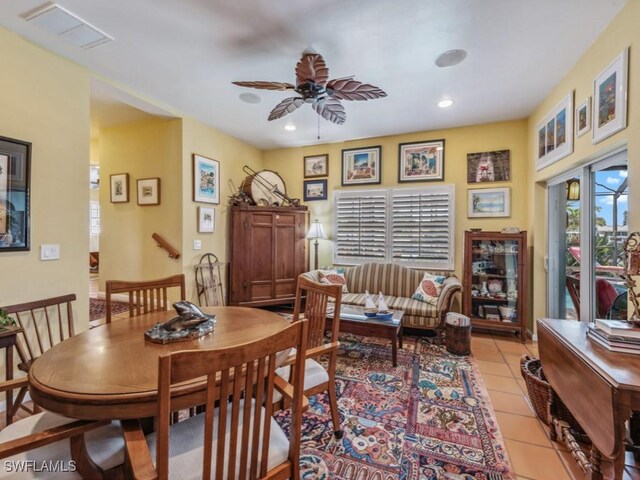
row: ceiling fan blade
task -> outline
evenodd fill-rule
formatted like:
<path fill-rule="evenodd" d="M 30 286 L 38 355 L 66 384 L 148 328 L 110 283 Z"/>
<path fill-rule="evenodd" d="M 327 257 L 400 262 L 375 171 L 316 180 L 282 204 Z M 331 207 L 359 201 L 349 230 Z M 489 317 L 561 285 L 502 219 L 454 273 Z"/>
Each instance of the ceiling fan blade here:
<path fill-rule="evenodd" d="M 281 118 L 290 113 L 294 111 L 305 103 L 303 99 L 299 97 L 290 97 L 285 99 L 277 105 L 271 112 L 268 118 L 269 121 Z"/>
<path fill-rule="evenodd" d="M 283 91 L 295 89 L 295 86 L 289 83 L 283 82 L 257 81 L 235 81 L 231 83 L 239 86 L 259 89 Z"/>
<path fill-rule="evenodd" d="M 378 87 L 360 82 L 352 79 L 353 78 L 344 78 L 329 81 L 326 86 L 328 93 L 334 98 L 346 100 L 364 101 L 374 99 L 388 96 L 385 92 Z"/>
<path fill-rule="evenodd" d="M 302 84 L 308 81 L 314 82 L 320 85 L 324 85 L 327 81 L 329 77 L 329 70 L 323 58 L 320 54 L 304 54 L 296 66 L 296 85 Z"/>
<path fill-rule="evenodd" d="M 313 103 L 314 110 L 325 119 L 336 124 L 341 125 L 345 123 L 346 119 L 346 112 L 343 105 L 341 104 L 339 100 L 332 98 L 324 98 L 318 100 Z"/>

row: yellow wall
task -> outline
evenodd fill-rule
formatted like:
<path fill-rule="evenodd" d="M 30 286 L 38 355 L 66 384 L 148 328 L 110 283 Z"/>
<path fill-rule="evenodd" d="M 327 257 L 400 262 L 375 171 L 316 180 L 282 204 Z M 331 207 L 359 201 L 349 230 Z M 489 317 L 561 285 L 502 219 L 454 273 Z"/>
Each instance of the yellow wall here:
<path fill-rule="evenodd" d="M 12 304 L 75 292 L 78 299 L 75 305 L 76 328 L 83 331 L 88 325 L 88 255 L 89 248 L 88 223 L 89 190 L 88 186 L 89 164 L 89 106 L 90 76 L 86 70 L 25 41 L 12 33 L 0 28 L 0 56 L 4 66 L 0 81 L 0 135 L 32 142 L 31 175 L 31 250 L 27 252 L 0 253 L 0 305 Z M 60 244 L 61 260 L 43 262 L 38 258 L 41 244 Z"/>
<path fill-rule="evenodd" d="M 183 251 L 183 271 L 187 280 L 187 297 L 193 301 L 197 300 L 194 277 L 194 267 L 204 253 L 214 253 L 220 261 L 226 263 L 227 255 L 229 218 L 227 202 L 230 195 L 236 192 L 246 175 L 241 169 L 245 164 L 256 170 L 262 169 L 262 151 L 191 118 L 183 118 L 182 155 L 183 227 L 182 235 Z M 221 183 L 220 204 L 216 205 L 193 201 L 193 164 L 192 157 L 194 153 L 220 162 Z M 215 208 L 215 233 L 198 233 L 198 206 L 211 207 Z M 202 249 L 198 251 L 193 249 L 193 242 L 196 238 L 202 241 Z M 225 294 L 227 290 L 225 269 L 221 269 L 225 287 Z"/>
<path fill-rule="evenodd" d="M 303 198 L 303 156 L 329 153 L 328 201 L 315 201 L 306 203 L 310 210 L 312 220 L 317 218 L 322 222 L 329 238 L 332 238 L 333 223 L 332 210 L 334 189 L 352 190 L 370 188 L 406 187 L 411 188 L 444 184 L 456 184 L 455 237 L 455 271 L 460 277 L 462 273 L 464 231 L 470 228 L 481 228 L 486 231 L 499 230 L 506 226 L 515 226 L 525 230 L 528 225 L 526 203 L 519 200 L 519 196 L 527 184 L 527 122 L 523 120 L 382 137 L 305 147 L 271 150 L 264 152 L 264 167 L 279 172 L 285 181 L 289 196 Z M 398 143 L 445 139 L 444 182 L 415 182 L 398 184 Z M 382 184 L 356 187 L 341 187 L 341 149 L 373 146 L 382 145 Z M 486 184 L 467 184 L 467 153 L 509 149 L 511 157 L 511 181 Z M 511 218 L 467 218 L 467 188 L 490 188 L 511 186 Z M 321 239 L 319 265 L 332 265 L 332 241 Z"/>
<path fill-rule="evenodd" d="M 182 272 L 182 259 L 170 259 L 166 251 L 157 247 L 155 242 L 151 237 L 153 233 L 158 233 L 177 249 L 182 252 L 182 204 L 183 200 L 182 183 L 182 120 L 154 119 L 102 129 L 100 139 L 101 188 L 100 193 L 101 216 L 100 255 L 100 290 L 104 292 L 104 282 L 111 279 L 126 280 L 143 280 L 159 278 Z M 143 206 L 137 205 L 137 179 L 160 177 L 161 205 Z M 110 174 L 129 173 L 129 203 L 110 203 Z"/>
<path fill-rule="evenodd" d="M 640 138 L 637 134 L 637 129 L 640 124 L 640 44 L 640 1 L 630 1 L 577 63 L 528 119 L 528 139 L 529 175 L 531 179 L 529 191 L 529 227 L 533 234 L 534 255 L 533 262 L 533 295 L 534 318 L 543 317 L 546 312 L 546 274 L 544 270 L 544 257 L 547 253 L 546 242 L 546 190 L 544 181 L 591 159 L 596 158 L 619 145 L 628 144 L 629 214 L 629 231 L 640 230 L 640 211 L 635 207 L 640 204 L 640 189 L 633 187 L 640 184 Z M 570 91 L 575 90 L 575 103 L 579 104 L 589 96 L 593 97 L 593 82 L 596 76 L 613 61 L 625 47 L 630 47 L 628 91 L 628 127 L 594 146 L 591 141 L 591 132 L 574 140 L 574 153 L 539 172 L 535 171 L 536 126 L 547 113 Z"/>

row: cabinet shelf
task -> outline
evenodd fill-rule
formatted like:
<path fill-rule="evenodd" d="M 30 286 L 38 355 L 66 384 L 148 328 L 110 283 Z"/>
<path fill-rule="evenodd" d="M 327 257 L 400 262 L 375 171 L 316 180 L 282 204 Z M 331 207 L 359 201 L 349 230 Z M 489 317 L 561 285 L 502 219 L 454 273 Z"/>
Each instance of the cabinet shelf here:
<path fill-rule="evenodd" d="M 527 274 L 526 255 L 527 249 L 526 232 L 514 234 L 505 234 L 498 232 L 475 232 L 465 231 L 463 310 L 465 314 L 469 316 L 474 327 L 488 330 L 511 331 L 519 335 L 520 341 L 525 342 L 527 321 L 525 307 L 526 303 L 524 283 Z M 477 292 L 487 288 L 487 284 L 494 280 L 502 280 L 503 293 L 514 292 L 518 298 L 503 298 L 488 296 L 471 295 L 472 290 Z M 488 319 L 483 316 L 490 307 L 492 316 L 498 317 L 498 310 L 501 315 L 511 315 L 512 321 L 507 321 L 503 318 Z M 510 307 L 507 311 L 504 307 Z"/>

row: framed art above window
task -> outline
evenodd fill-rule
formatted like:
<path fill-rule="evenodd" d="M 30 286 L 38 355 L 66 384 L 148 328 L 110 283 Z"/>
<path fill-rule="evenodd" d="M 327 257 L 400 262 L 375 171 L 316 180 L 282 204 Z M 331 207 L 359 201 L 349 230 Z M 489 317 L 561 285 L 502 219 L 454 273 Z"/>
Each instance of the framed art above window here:
<path fill-rule="evenodd" d="M 0 251 L 30 251 L 30 165 L 31 143 L 4 137 L 0 137 Z"/>
<path fill-rule="evenodd" d="M 399 144 L 399 171 L 398 182 L 433 181 L 444 180 L 444 140 L 434 140 L 406 143 Z"/>
<path fill-rule="evenodd" d="M 591 127 L 591 97 L 589 97 L 581 103 L 576 109 L 575 127 L 576 133 L 576 138 L 580 137 L 589 131 Z"/>
<path fill-rule="evenodd" d="M 370 184 L 381 184 L 381 146 L 360 148 L 348 149 L 342 150 L 342 186 Z"/>
<path fill-rule="evenodd" d="M 552 109 L 536 127 L 536 170 L 540 170 L 552 164 L 565 157 L 573 152 L 573 91 L 571 91 Z"/>
<path fill-rule="evenodd" d="M 595 144 L 626 128 L 627 122 L 627 93 L 628 59 L 629 49 L 627 48 L 619 54 L 613 62 L 598 75 L 594 81 L 594 97 L 592 142 Z"/>

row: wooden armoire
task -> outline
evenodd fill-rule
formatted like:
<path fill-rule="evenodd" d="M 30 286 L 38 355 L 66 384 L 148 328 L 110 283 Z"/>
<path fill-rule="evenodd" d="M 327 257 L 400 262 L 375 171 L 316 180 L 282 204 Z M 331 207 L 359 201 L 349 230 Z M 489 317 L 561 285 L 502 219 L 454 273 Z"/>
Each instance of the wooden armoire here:
<path fill-rule="evenodd" d="M 262 306 L 293 303 L 295 299 L 297 278 L 299 274 L 308 271 L 308 258 L 305 238 L 308 220 L 308 212 L 306 207 L 265 207 L 241 205 L 231 207 L 229 289 L 229 305 Z"/>

